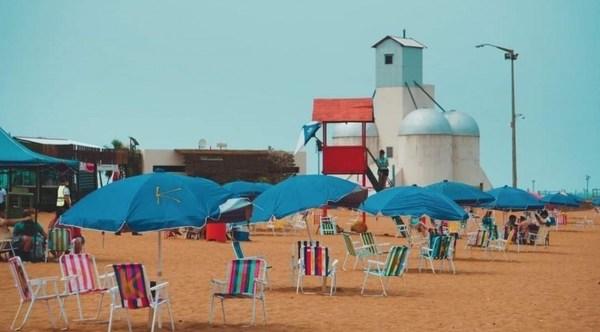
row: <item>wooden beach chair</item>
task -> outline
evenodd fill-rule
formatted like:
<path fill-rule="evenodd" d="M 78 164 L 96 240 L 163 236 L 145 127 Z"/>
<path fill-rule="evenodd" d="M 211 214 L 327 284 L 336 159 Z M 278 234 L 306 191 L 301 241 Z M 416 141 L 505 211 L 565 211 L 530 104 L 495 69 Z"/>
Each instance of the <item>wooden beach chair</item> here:
<path fill-rule="evenodd" d="M 60 256 L 59 262 L 66 295 L 73 295 L 76 297 L 79 311 L 79 320 L 87 320 L 98 319 L 105 294 L 109 290 L 107 278 L 113 276 L 108 274 L 99 275 L 94 256 L 87 254 L 68 254 Z M 100 295 L 100 299 L 96 313 L 94 317 L 85 318 L 83 314 L 83 306 L 80 297 L 86 295 Z"/>
<path fill-rule="evenodd" d="M 365 296 L 365 289 L 369 275 L 379 277 L 382 288 L 382 292 L 379 296 L 387 296 L 386 289 L 392 277 L 398 277 L 402 278 L 407 265 L 407 261 L 409 256 L 410 248 L 409 246 L 395 246 L 391 247 L 385 262 L 382 262 L 374 260 L 368 260 L 368 266 L 365 270 L 365 278 L 361 290 L 361 295 Z"/>
<path fill-rule="evenodd" d="M 11 330 L 19 330 L 24 326 L 28 319 L 34 305 L 38 301 L 44 301 L 48 310 L 52 327 L 56 328 L 55 321 L 50 306 L 48 302 L 55 299 L 59 304 L 60 316 L 64 319 L 65 326 L 64 330 L 68 328 L 68 322 L 62 299 L 65 295 L 58 292 L 58 277 L 49 277 L 33 279 L 29 279 L 28 275 L 22 262 L 20 256 L 13 256 L 8 261 L 9 265 L 15 284 L 20 296 L 20 303 L 16 314 L 10 327 Z M 22 322 L 18 327 L 14 327 L 19 315 L 22 307 L 25 302 L 30 303 Z"/>
<path fill-rule="evenodd" d="M 234 299 L 248 299 L 252 300 L 252 305 L 251 320 L 247 327 L 253 325 L 255 321 L 256 301 L 261 301 L 263 309 L 264 323 L 266 326 L 267 321 L 264 289 L 267 265 L 265 261 L 261 259 L 237 259 L 229 261 L 225 280 L 212 279 L 212 284 L 209 323 L 212 324 L 214 317 L 214 302 L 215 298 L 219 299 L 221 303 L 223 322 L 226 323 L 226 318 L 223 300 Z"/>
<path fill-rule="evenodd" d="M 160 315 L 162 305 L 166 304 L 171 324 L 171 330 L 174 331 L 175 327 L 168 292 L 168 282 L 163 282 L 151 287 L 143 264 L 135 263 L 126 263 L 124 264 L 113 264 L 114 276 L 117 283 L 116 287 L 111 288 L 110 292 L 112 301 L 110 311 L 108 331 L 111 332 L 114 313 L 115 310 L 125 310 L 126 317 L 129 330 L 131 332 L 131 323 L 128 311 L 148 308 L 152 310 L 152 314 L 151 331 L 154 332 L 157 321 L 160 329 L 162 326 Z"/>
<path fill-rule="evenodd" d="M 333 295 L 336 290 L 336 271 L 338 262 L 337 258 L 330 263 L 329 248 L 318 246 L 304 246 L 298 263 L 299 267 L 298 269 L 297 286 L 296 292 L 302 291 L 303 293 L 310 294 L 310 293 L 304 291 L 304 278 L 307 276 L 313 276 L 318 277 L 322 282 L 323 287 L 325 290 L 327 279 L 331 279 L 329 295 Z"/>

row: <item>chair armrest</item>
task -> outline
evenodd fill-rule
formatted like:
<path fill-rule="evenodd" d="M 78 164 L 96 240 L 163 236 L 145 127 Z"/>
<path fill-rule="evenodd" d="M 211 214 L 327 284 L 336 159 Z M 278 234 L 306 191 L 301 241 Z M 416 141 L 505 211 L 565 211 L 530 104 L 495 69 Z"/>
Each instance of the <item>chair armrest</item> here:
<path fill-rule="evenodd" d="M 157 290 L 165 288 L 169 285 L 169 282 L 161 282 L 161 283 L 156 285 L 152 287 L 150 287 L 151 292 L 153 290 Z"/>
<path fill-rule="evenodd" d="M 47 283 L 48 282 L 58 282 L 59 278 L 55 276 L 51 276 L 53 277 L 44 277 L 32 279 L 29 280 L 30 284 L 35 285 L 42 285 Z"/>
<path fill-rule="evenodd" d="M 224 285 L 225 285 L 228 283 L 224 280 L 218 279 L 213 279 L 215 278 L 211 279 L 211 282 L 215 284 Z"/>

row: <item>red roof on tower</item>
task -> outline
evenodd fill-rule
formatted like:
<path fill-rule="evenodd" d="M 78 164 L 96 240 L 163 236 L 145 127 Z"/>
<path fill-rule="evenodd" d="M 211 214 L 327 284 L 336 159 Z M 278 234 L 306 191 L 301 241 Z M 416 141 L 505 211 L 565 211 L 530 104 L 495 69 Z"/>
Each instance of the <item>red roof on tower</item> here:
<path fill-rule="evenodd" d="M 345 98 L 343 99 L 314 99 L 313 113 L 312 118 L 313 121 L 329 122 L 374 122 L 373 107 L 373 102 L 371 98 Z"/>

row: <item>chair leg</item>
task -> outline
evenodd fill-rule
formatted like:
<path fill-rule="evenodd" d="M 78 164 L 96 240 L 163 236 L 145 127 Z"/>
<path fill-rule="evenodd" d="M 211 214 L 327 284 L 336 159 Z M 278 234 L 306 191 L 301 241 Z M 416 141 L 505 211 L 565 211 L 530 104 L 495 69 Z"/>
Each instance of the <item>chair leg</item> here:
<path fill-rule="evenodd" d="M 366 287 L 368 277 L 369 275 L 369 273 L 365 273 L 365 278 L 363 282 L 363 284 L 361 290 L 361 295 L 364 295 L 365 285 Z"/>
<path fill-rule="evenodd" d="M 214 294 L 213 296 L 212 294 L 210 303 L 209 320 L 209 324 L 212 324 L 214 316 Z"/>
<path fill-rule="evenodd" d="M 48 312 L 51 323 L 53 328 L 56 328 L 56 324 L 48 299 L 46 299 L 45 302 Z M 61 315 L 62 317 L 62 313 L 61 311 Z M 60 299 L 58 300 L 60 301 Z M 59 303 L 60 306 L 60 302 Z"/>
<path fill-rule="evenodd" d="M 386 289 L 386 283 L 383 282 L 383 277 L 380 276 L 379 279 L 380 277 L 380 281 L 382 288 L 382 296 L 387 296 Z M 389 277 L 388 280 L 389 282 Z"/>
<path fill-rule="evenodd" d="M 262 305 L 263 309 L 264 325 L 268 324 L 267 323 L 267 322 L 266 305 L 264 295 L 262 295 L 261 298 Z"/>
<path fill-rule="evenodd" d="M 253 296 L 252 305 L 251 316 L 251 320 L 249 324 L 245 326 L 248 327 L 254 325 L 255 317 L 255 312 L 256 300 L 256 296 Z"/>
<path fill-rule="evenodd" d="M 226 316 L 224 306 L 224 300 L 222 297 L 220 300 L 221 304 L 223 319 L 224 324 L 226 324 Z"/>
<path fill-rule="evenodd" d="M 126 318 L 129 331 L 130 332 L 132 332 L 131 323 L 131 322 L 128 311 L 127 309 L 123 309 L 125 310 L 125 314 Z"/>
<path fill-rule="evenodd" d="M 111 332 L 112 328 L 113 317 L 115 308 L 113 304 L 111 304 L 110 309 L 109 315 L 109 319 L 108 332 Z"/>
<path fill-rule="evenodd" d="M 174 320 L 172 313 L 172 310 L 170 304 L 170 300 L 166 302 L 167 307 L 170 319 L 171 325 L 171 330 L 174 331 L 175 331 L 175 327 Z"/>
<path fill-rule="evenodd" d="M 347 270 L 346 267 L 346 263 L 348 259 L 350 254 L 347 251 L 342 267 L 342 268 L 345 272 Z"/>

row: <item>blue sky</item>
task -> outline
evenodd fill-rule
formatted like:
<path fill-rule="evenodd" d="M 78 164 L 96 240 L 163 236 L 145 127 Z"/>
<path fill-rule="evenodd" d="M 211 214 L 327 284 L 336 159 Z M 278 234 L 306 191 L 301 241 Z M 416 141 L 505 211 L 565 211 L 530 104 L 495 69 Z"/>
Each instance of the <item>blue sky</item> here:
<path fill-rule="evenodd" d="M 520 54 L 515 66 L 517 113 L 523 113 L 526 119 L 517 121 L 519 187 L 530 188 L 534 179 L 536 189 L 581 191 L 586 186 L 585 175 L 590 175 L 589 188 L 600 188 L 600 66 L 596 63 L 600 57 L 600 2 L 595 0 L 561 1 L 530 1 L 514 0 L 492 1 L 258 1 L 0 1 L 0 126 L 14 135 L 59 137 L 105 146 L 115 138 L 127 142 L 128 135 L 137 138 L 141 148 L 195 148 L 202 137 L 211 145 L 226 141 L 231 149 L 293 149 L 301 126 L 311 120 L 312 102 L 315 97 L 371 97 L 375 86 L 374 51 L 371 46 L 385 35 L 402 35 L 402 30 L 428 47 L 424 52 L 424 83 L 436 85 L 436 99 L 445 108 L 471 113 L 481 127 L 481 162 L 494 187 L 511 183 L 510 120 L 510 65 L 500 50 L 489 48 L 475 49 L 475 44 L 490 43 L 514 49 Z M 308 148 L 310 168 L 316 170 L 313 147 Z"/>

